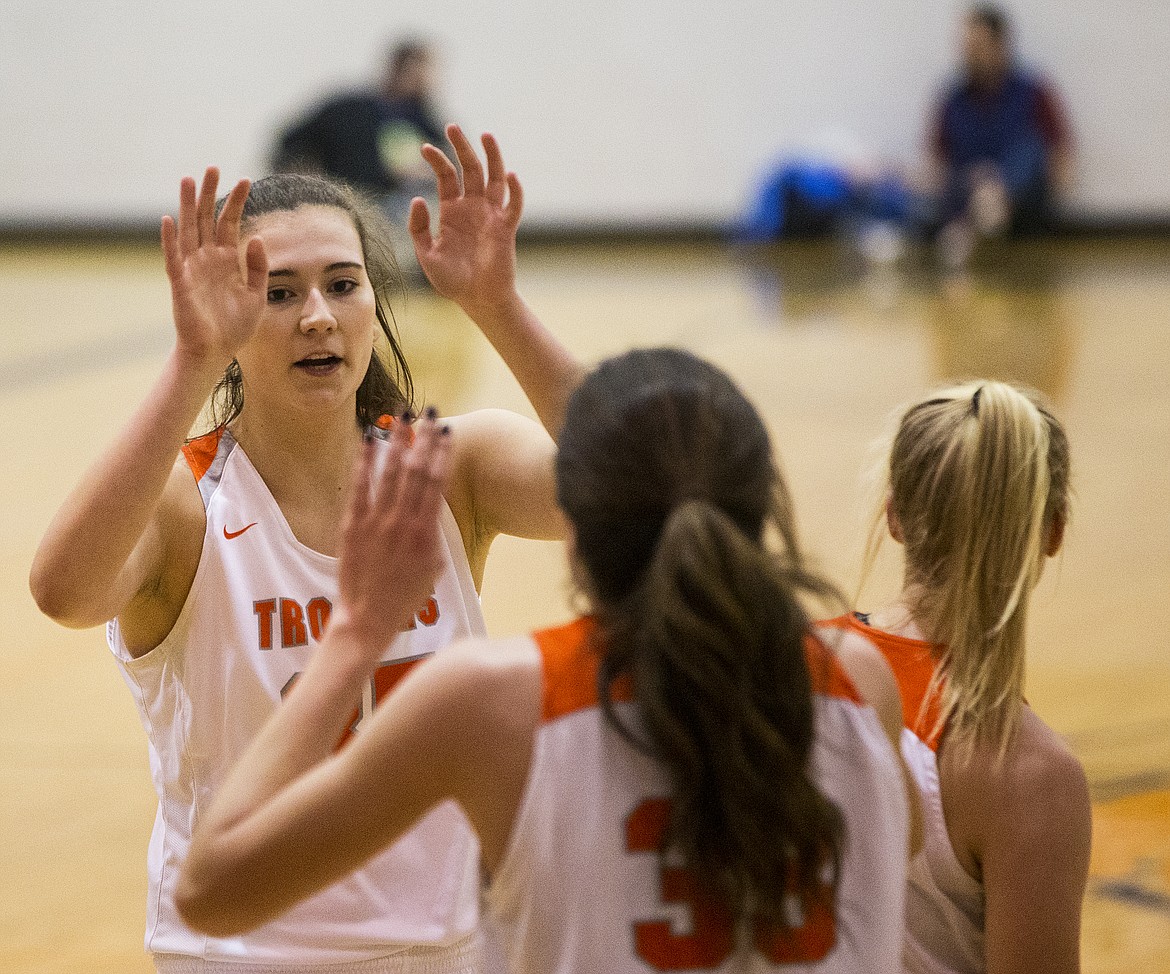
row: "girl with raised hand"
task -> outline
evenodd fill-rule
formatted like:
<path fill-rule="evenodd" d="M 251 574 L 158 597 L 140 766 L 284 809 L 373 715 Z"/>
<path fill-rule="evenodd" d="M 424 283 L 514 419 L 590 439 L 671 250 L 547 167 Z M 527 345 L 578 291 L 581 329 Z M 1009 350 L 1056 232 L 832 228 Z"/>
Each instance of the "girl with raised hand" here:
<path fill-rule="evenodd" d="M 1062 425 L 1037 397 L 1002 382 L 978 382 L 936 392 L 904 411 L 889 450 L 887 490 L 869 537 L 866 574 L 887 531 L 905 550 L 904 584 L 898 602 L 869 614 L 856 613 L 829 623 L 877 644 L 895 671 L 908 724 L 901 747 L 923 793 L 926 844 L 912 862 L 907 907 L 906 970 L 926 974 L 1071 974 L 1079 970 L 1080 910 L 1087 879 L 1091 827 L 1089 798 L 1084 772 L 1066 746 L 1026 703 L 1024 696 L 1025 640 L 1029 603 L 1046 559 L 1060 550 L 1068 515 L 1069 449 Z"/>
<path fill-rule="evenodd" d="M 372 491 L 418 508 L 362 501 L 352 509 L 341 551 L 341 599 L 326 639 L 290 697 L 236 767 L 196 831 L 176 896 L 191 927 L 227 939 L 277 916 L 377 855 L 431 809 L 456 800 L 477 830 L 486 877 L 486 929 L 507 953 L 513 974 L 619 973 L 661 970 L 892 972 L 899 967 L 907 861 L 908 803 L 895 751 L 901 720 L 895 684 L 879 654 L 865 645 L 838 661 L 815 636 L 801 603 L 833 593 L 806 565 L 796 541 L 791 506 L 760 417 L 724 373 L 682 351 L 634 351 L 604 362 L 583 381 L 568 404 L 556 459 L 556 494 L 569 526 L 573 567 L 592 614 L 531 636 L 464 643 L 414 671 L 351 746 L 334 755 L 324 743 L 340 732 L 403 612 L 401 565 L 428 571 L 436 557 L 411 548 L 414 536 L 439 541 L 437 532 L 409 535 L 395 525 L 429 516 L 421 471 L 438 478 L 446 464 L 443 434 L 426 424 L 413 445 L 397 432 L 391 462 Z M 355 497 L 365 499 L 363 471 Z"/>
<path fill-rule="evenodd" d="M 196 824 L 221 786 L 228 769 L 295 684 L 325 632 L 338 596 L 339 525 L 349 500 L 351 471 L 364 442 L 411 407 L 411 378 L 389 323 L 394 268 L 378 214 L 338 183 L 291 173 L 239 184 L 216 206 L 217 171 L 209 169 L 198 192 L 192 179 L 182 181 L 178 221 L 163 217 L 162 238 L 176 327 L 176 345 L 135 415 L 62 506 L 44 537 L 32 568 L 31 587 L 40 608 L 63 624 L 79 628 L 107 622 L 108 639 L 149 735 L 152 774 L 160 803 L 149 854 L 150 894 L 146 943 L 161 972 L 277 971 L 459 971 L 473 969 L 478 882 L 474 837 L 453 805 L 434 810 L 394 848 L 285 918 L 241 937 L 209 938 L 184 925 L 174 905 L 177 870 Z M 563 532 L 552 483 L 553 441 L 538 425 L 511 413 L 487 410 L 449 419 L 450 468 L 439 510 L 441 568 L 428 592 L 412 592 L 408 616 L 385 631 L 370 680 L 338 732 L 320 746 L 332 747 L 359 726 L 413 663 L 458 638 L 485 633 L 477 592 L 489 544 L 498 532 L 548 539 Z M 555 434 L 578 371 L 574 362 L 527 309 L 515 290 L 515 233 L 522 206 L 520 183 L 506 170 L 494 138 L 483 136 L 487 170 L 461 131 L 449 128 L 459 168 L 432 146 L 423 151 L 439 183 L 439 232 L 432 238 L 425 203 L 416 200 L 410 222 L 420 261 L 438 291 L 460 304 L 493 341 L 528 393 L 548 431 Z M 214 420 L 210 433 L 185 441 L 210 395 Z"/>

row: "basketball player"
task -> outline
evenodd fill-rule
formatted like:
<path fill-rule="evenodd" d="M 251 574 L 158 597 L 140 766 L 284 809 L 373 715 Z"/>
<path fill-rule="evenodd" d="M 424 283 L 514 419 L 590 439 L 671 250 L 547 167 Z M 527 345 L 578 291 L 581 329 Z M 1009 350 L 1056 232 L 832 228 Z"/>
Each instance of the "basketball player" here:
<path fill-rule="evenodd" d="M 905 582 L 898 602 L 875 612 L 844 617 L 831 623 L 878 645 L 897 676 L 908 725 L 901 748 L 924 794 L 925 848 L 912 861 L 907 908 L 906 970 L 923 974 L 1075 974 L 1079 969 L 1079 926 L 1090 851 L 1090 802 L 1083 770 L 1062 741 L 1028 706 L 1023 697 L 1025 638 L 1029 601 L 1046 559 L 1060 550 L 1068 514 L 1069 454 L 1064 428 L 1036 398 L 1005 383 L 983 382 L 940 391 L 906 410 L 888 453 L 888 498 L 876 513 L 867 555 L 867 572 L 886 531 L 905 548 Z"/>
<path fill-rule="evenodd" d="M 366 438 L 409 408 L 411 379 L 388 323 L 393 266 L 376 220 L 345 187 L 317 177 L 283 174 L 236 186 L 215 214 L 216 172 L 211 169 L 197 194 L 193 179 L 183 181 L 178 221 L 163 217 L 162 236 L 177 335 L 175 349 L 134 417 L 58 512 L 37 553 L 30 584 L 41 609 L 67 626 L 84 627 L 108 621 L 108 639 L 149 735 L 152 774 L 160 801 L 149 854 L 150 894 L 146 943 L 160 972 L 346 971 L 473 971 L 478 879 L 474 837 L 454 806 L 434 810 L 395 848 L 283 919 L 243 936 L 207 937 L 184 925 L 174 906 L 175 884 L 193 827 L 221 786 L 228 768 L 295 684 L 326 629 L 337 598 L 338 534 L 355 460 Z M 370 683 L 328 747 L 360 726 L 412 664 L 457 638 L 485 633 L 477 592 L 489 544 L 498 532 L 550 539 L 563 531 L 552 484 L 553 441 L 537 424 L 504 411 L 481 411 L 449 420 L 451 473 L 439 509 L 441 566 L 427 592 L 417 592 L 404 625 L 387 630 Z M 438 179 L 439 234 L 432 239 L 426 205 L 417 199 L 409 222 L 421 263 L 437 290 L 460 304 L 500 349 L 550 431 L 556 433 L 577 366 L 527 309 L 515 291 L 515 232 L 522 206 L 521 188 L 491 137 L 485 135 L 486 170 L 462 132 L 448 129 L 463 174 L 434 146 L 423 150 Z M 183 444 L 213 388 L 217 422 L 209 434 Z"/>
<path fill-rule="evenodd" d="M 705 970 L 895 971 L 899 965 L 907 855 L 907 800 L 894 749 L 901 722 L 895 683 L 878 653 L 864 644 L 839 661 L 814 637 L 800 600 L 831 595 L 831 587 L 807 568 L 797 545 L 790 503 L 760 418 L 725 374 L 684 352 L 652 349 L 610 358 L 587 377 L 569 402 L 556 460 L 557 497 L 569 523 L 573 567 L 592 614 L 530 637 L 464 643 L 415 671 L 345 750 L 333 755 L 324 744 L 344 728 L 354 701 L 380 660 L 378 648 L 410 615 L 401 593 L 421 596 L 439 562 L 435 512 L 450 452 L 443 432 L 426 420 L 413 446 L 395 430 L 390 461 L 367 497 L 367 456 L 340 546 L 340 600 L 329 635 L 288 700 L 249 749 L 199 824 L 176 896 L 192 927 L 226 939 L 275 917 L 375 856 L 429 810 L 454 798 L 474 824 L 488 877 L 486 926 L 503 945 L 515 974 Z"/>

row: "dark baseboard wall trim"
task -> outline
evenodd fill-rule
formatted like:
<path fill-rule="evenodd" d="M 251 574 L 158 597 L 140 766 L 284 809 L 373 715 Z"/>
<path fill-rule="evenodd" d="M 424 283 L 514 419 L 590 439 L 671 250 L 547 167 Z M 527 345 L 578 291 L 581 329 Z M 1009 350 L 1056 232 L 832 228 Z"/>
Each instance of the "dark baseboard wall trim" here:
<path fill-rule="evenodd" d="M 565 246 L 609 244 L 620 245 L 655 244 L 708 244 L 729 241 L 734 233 L 727 225 L 712 222 L 616 223 L 587 222 L 574 224 L 549 224 L 520 225 L 519 242 L 532 245 Z"/>
<path fill-rule="evenodd" d="M 1170 238 L 1170 214 L 1149 216 L 1113 218 L 1105 217 L 1077 217 L 1066 219 L 1054 228 L 1053 235 L 1057 237 L 1118 239 L 1155 238 Z"/>
<path fill-rule="evenodd" d="M 530 246 L 648 245 L 717 244 L 736 242 L 733 228 L 714 222 L 675 222 L 630 224 L 589 223 L 521 225 L 519 243 Z M 6 221 L 0 218 L 0 247 L 42 247 L 158 244 L 159 230 L 157 223 L 141 221 L 103 221 L 93 222 L 53 221 Z M 1170 239 L 1170 214 L 1137 217 L 1080 217 L 1067 219 L 1053 229 L 1051 236 L 1060 239 Z"/>
<path fill-rule="evenodd" d="M 130 245 L 159 244 L 160 228 L 158 224 L 132 220 L 83 222 L 65 221 L 0 221 L 0 245 L 12 247 L 43 247 L 99 245 Z"/>

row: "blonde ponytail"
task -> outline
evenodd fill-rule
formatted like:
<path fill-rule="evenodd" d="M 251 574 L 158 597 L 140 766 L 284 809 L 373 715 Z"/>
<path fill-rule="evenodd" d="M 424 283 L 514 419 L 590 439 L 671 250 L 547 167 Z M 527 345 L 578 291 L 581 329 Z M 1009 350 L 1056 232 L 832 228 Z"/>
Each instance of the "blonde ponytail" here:
<path fill-rule="evenodd" d="M 937 647 L 938 661 L 933 684 L 940 703 L 936 733 L 946 728 L 948 741 L 968 756 L 977 742 L 991 746 L 1002 756 L 1013 736 L 1023 699 L 1027 616 L 1031 592 L 1039 579 L 1050 531 L 1067 506 L 1068 444 L 1059 423 L 1033 396 L 1002 382 L 981 382 L 947 389 L 910 408 L 903 416 L 890 449 L 886 498 L 903 534 L 910 612 Z M 885 528 L 886 502 L 874 513 L 866 553 L 865 573 L 872 567 Z"/>

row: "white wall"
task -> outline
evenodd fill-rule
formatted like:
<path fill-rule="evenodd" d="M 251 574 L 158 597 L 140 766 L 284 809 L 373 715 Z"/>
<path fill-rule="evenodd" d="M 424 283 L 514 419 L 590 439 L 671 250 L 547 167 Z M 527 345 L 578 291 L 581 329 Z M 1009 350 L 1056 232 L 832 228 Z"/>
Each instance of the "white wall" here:
<path fill-rule="evenodd" d="M 0 55 L 0 222 L 152 220 L 173 205 L 178 178 L 214 161 L 229 178 L 260 173 L 276 127 L 325 90 L 373 78 L 387 40 L 404 31 L 433 35 L 444 53 L 445 101 L 467 128 L 494 130 L 526 183 L 531 223 L 660 223 L 724 220 L 738 212 L 767 161 L 800 145 L 849 138 L 891 159 L 909 161 L 918 153 L 931 94 L 949 70 L 962 3 L 957 0 L 509 0 L 426 0 L 422 5 L 250 0 L 4 0 Z M 1013 0 L 1021 49 L 1060 82 L 1074 119 L 1082 157 L 1075 209 L 1111 217 L 1170 214 L 1170 8 L 1164 0 Z"/>

